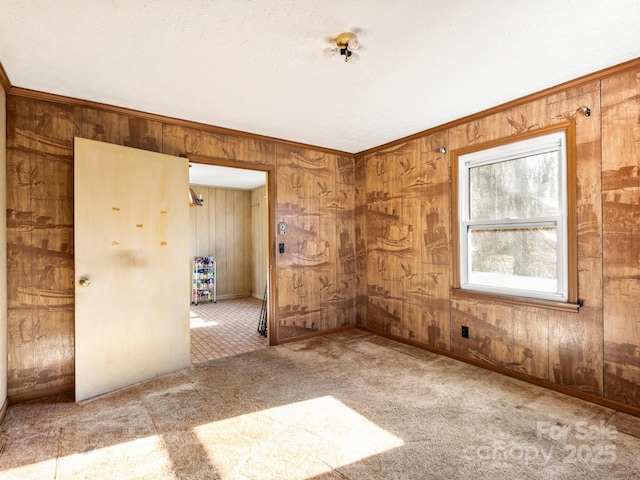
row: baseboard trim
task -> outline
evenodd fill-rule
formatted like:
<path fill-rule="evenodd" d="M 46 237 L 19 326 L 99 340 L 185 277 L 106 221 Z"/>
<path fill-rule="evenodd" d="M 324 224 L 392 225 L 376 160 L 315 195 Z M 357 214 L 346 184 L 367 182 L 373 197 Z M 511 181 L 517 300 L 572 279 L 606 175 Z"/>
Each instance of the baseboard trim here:
<path fill-rule="evenodd" d="M 219 300 L 233 299 L 238 298 L 245 298 L 254 296 L 250 293 L 243 293 L 239 294 L 216 295 L 216 302 Z M 203 304 L 212 303 L 214 302 L 205 301 L 201 301 L 198 303 Z M 192 305 L 194 304 L 192 301 Z"/>
<path fill-rule="evenodd" d="M 8 399 L 5 399 L 5 400 L 0 411 L 0 425 L 2 424 L 5 418 L 9 404 Z"/>
<path fill-rule="evenodd" d="M 424 350 L 451 358 L 481 368 L 498 373 L 532 384 L 570 396 L 635 416 L 640 417 L 640 408 L 627 405 L 619 402 L 595 395 L 582 392 L 541 379 L 518 372 L 481 362 L 450 352 L 436 348 L 414 341 L 361 325 L 357 325 L 358 329 Z"/>
<path fill-rule="evenodd" d="M 309 334 L 285 339 L 281 339 L 277 340 L 277 345 L 281 344 L 297 342 L 298 341 L 324 336 L 331 334 L 338 333 L 350 330 L 357 328 L 357 325 L 349 325 L 347 326 L 339 327 L 325 330 Z"/>
<path fill-rule="evenodd" d="M 63 394 L 74 391 L 74 385 L 72 384 L 47 389 L 43 389 L 16 395 L 9 396 L 7 400 L 10 405 L 27 402 L 34 400 L 39 400 L 48 397 Z"/>
<path fill-rule="evenodd" d="M 221 300 L 239 298 L 243 298 L 250 297 L 253 295 L 250 293 L 242 293 L 240 294 L 236 294 L 218 295 L 216 296 L 216 300 Z M 201 302 L 204 303 L 206 302 Z"/>

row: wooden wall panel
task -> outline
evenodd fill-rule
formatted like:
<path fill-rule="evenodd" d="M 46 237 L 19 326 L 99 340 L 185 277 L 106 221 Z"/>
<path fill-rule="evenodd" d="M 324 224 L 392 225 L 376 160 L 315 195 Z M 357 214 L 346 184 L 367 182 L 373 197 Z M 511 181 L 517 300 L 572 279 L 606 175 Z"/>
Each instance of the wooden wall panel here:
<path fill-rule="evenodd" d="M 354 159 L 324 153 L 303 151 L 299 148 L 278 146 L 277 181 L 278 198 L 277 207 L 277 222 L 284 222 L 287 226 L 287 234 L 277 236 L 277 242 L 285 244 L 285 253 L 276 253 L 278 269 L 283 275 L 278 285 L 279 338 L 284 339 L 355 324 L 355 298 L 352 289 L 355 282 L 355 242 Z"/>
<path fill-rule="evenodd" d="M 203 197 L 203 205 L 190 207 L 190 236 L 194 245 L 194 252 L 192 256 L 202 256 L 213 255 L 217 260 L 218 288 L 217 296 L 222 299 L 238 296 L 246 296 L 252 294 L 253 274 L 253 248 L 251 222 L 251 191 L 198 186 L 193 185 L 194 192 Z"/>
<path fill-rule="evenodd" d="M 243 291 L 250 294 L 250 289 L 251 281 L 248 277 L 247 260 L 246 255 L 251 253 L 250 243 L 250 225 L 246 225 L 246 220 L 250 212 L 244 210 L 249 210 L 250 200 L 250 192 L 245 192 L 238 190 L 231 190 L 227 193 L 231 194 L 233 209 L 234 226 L 233 235 L 229 236 L 229 240 L 234 239 L 235 243 L 233 249 L 235 261 L 234 271 L 238 273 L 234 275 L 233 292 Z"/>
<path fill-rule="evenodd" d="M 82 120 L 80 125 L 81 131 L 81 136 L 84 138 L 115 144 L 124 144 L 120 139 L 120 129 L 119 124 L 121 116 L 115 113 L 99 111 L 89 108 L 81 108 L 81 116 Z"/>
<path fill-rule="evenodd" d="M 64 281 L 72 265 L 73 247 L 66 218 L 71 218 L 72 139 L 74 135 L 177 155 L 193 153 L 211 157 L 272 165 L 276 167 L 276 220 L 288 223 L 287 234 L 276 239 L 285 243 L 286 253 L 276 255 L 277 338 L 281 340 L 356 323 L 470 358 L 486 351 L 491 359 L 533 376 L 640 408 L 640 327 L 635 314 L 640 285 L 639 203 L 640 71 L 634 68 L 527 102 L 354 159 L 292 146 L 146 120 L 85 107 L 74 107 L 7 95 L 7 147 L 8 347 L 10 396 L 73 385 L 73 328 Z M 568 120 L 575 119 L 577 135 L 579 295 L 585 305 L 577 315 L 532 307 L 521 308 L 450 297 L 450 204 L 449 153 L 439 154 L 440 145 L 452 150 Z M 219 222 L 209 226 L 208 236 L 216 238 L 215 250 L 220 253 L 230 247 L 218 234 Z M 216 193 L 216 208 L 223 210 L 228 198 Z M 470 339 L 461 339 L 460 325 L 470 326 Z M 59 290 L 55 306 L 47 290 Z M 579 109 L 589 106 L 592 115 L 586 118 Z M 500 343 L 508 346 L 499 352 L 492 347 Z"/>
<path fill-rule="evenodd" d="M 216 258 L 219 258 L 219 263 L 216 264 L 217 269 L 221 269 L 221 271 L 228 271 L 231 267 L 229 260 L 231 254 L 228 250 L 227 245 L 227 237 L 217 232 L 227 232 L 227 197 L 224 189 L 216 189 L 210 196 L 210 204 L 213 208 L 212 216 L 212 221 L 216 234 L 214 241 L 214 249 Z M 217 282 L 217 288 L 221 295 L 226 295 L 230 288 L 229 276 L 219 275 Z"/>
<path fill-rule="evenodd" d="M 550 325 L 549 376 L 551 380 L 558 384 L 591 394 L 602 395 L 603 389 L 603 346 L 602 309 L 593 307 L 583 307 L 578 314 L 559 312 L 550 317 Z"/>
<path fill-rule="evenodd" d="M 367 197 L 366 192 L 366 164 L 364 156 L 357 156 L 355 160 L 354 171 L 354 194 L 356 221 L 355 222 L 355 263 L 356 271 L 355 278 L 356 300 L 356 315 L 357 323 L 361 325 L 365 325 L 367 314 L 367 252 L 366 241 L 367 237 L 366 228 Z"/>
<path fill-rule="evenodd" d="M 527 374 L 540 379 L 548 380 L 549 376 L 549 312 L 543 309 L 527 307 L 513 308 L 514 320 L 514 340 L 513 344 L 514 366 L 515 371 Z"/>
<path fill-rule="evenodd" d="M 282 147 L 268 140 L 215 133 L 85 106 L 79 107 L 9 95 L 7 99 L 7 153 L 8 343 L 8 397 L 25 398 L 72 389 L 74 381 L 73 264 L 72 220 L 73 176 L 73 137 L 77 136 L 179 156 L 192 153 L 217 159 L 230 159 L 249 163 L 283 167 L 285 181 L 293 188 L 293 180 L 301 182 L 291 203 L 279 170 L 276 174 L 276 198 L 280 216 L 295 218 L 300 227 L 300 241 L 330 242 L 332 250 L 321 273 L 278 258 L 276 279 L 288 284 L 277 298 L 284 300 L 275 307 L 275 312 L 287 312 L 288 306 L 321 305 L 324 312 L 307 315 L 291 309 L 294 329 L 284 329 L 282 338 L 275 331 L 275 341 L 338 326 L 355 324 L 355 298 L 349 289 L 341 291 L 342 300 L 332 299 L 337 285 L 355 285 L 355 271 L 349 274 L 349 250 L 355 238 L 353 160 L 302 148 Z M 251 252 L 238 261 L 225 259 L 227 252 L 236 250 L 236 245 L 222 234 L 228 224 L 222 215 L 232 201 L 225 192 L 215 192 L 205 203 L 215 215 L 207 230 L 199 230 L 200 240 L 214 239 L 213 251 L 220 259 L 219 291 L 224 295 L 239 287 L 245 293 L 251 292 Z M 346 196 L 343 210 L 324 203 L 329 213 L 321 212 L 320 203 L 311 198 L 323 192 L 326 183 L 326 194 Z M 232 226 L 242 231 L 250 227 L 250 196 L 241 207 L 243 218 Z M 327 292 L 329 297 L 320 296 L 319 276 L 335 283 Z M 246 274 L 247 282 L 230 278 L 224 271 L 235 271 L 236 264 Z M 325 169 L 320 186 L 316 180 L 317 167 Z M 301 217 L 292 216 L 288 201 L 294 209 L 300 207 Z M 321 233 L 319 218 L 324 214 L 325 232 Z M 193 238 L 190 248 L 195 253 L 197 238 Z M 337 248 L 341 241 L 346 242 L 340 254 Z M 304 271 L 307 278 L 302 280 L 297 271 Z M 298 200 L 298 191 L 304 185 L 305 189 Z M 314 318 L 304 326 L 305 317 Z M 195 219 L 191 219 L 191 229 L 195 228 Z M 308 290 L 293 286 L 303 284 Z M 286 174 L 289 167 L 295 175 Z M 339 217 L 341 228 L 335 227 Z M 295 241 L 287 245 L 299 247 Z"/>
<path fill-rule="evenodd" d="M 251 232 L 253 259 L 252 262 L 252 295 L 262 300 L 267 282 L 268 262 L 268 237 L 267 232 L 268 224 L 267 191 L 265 186 L 251 191 Z"/>
<path fill-rule="evenodd" d="M 6 156 L 6 140 L 7 136 L 6 115 L 6 96 L 4 88 L 0 88 L 0 192 L 0 292 L 6 292 L 0 296 L 0 402 L 3 406 L 7 397 L 7 360 L 8 356 L 7 347 L 7 297 L 6 293 L 7 289 L 7 257 L 6 253 L 7 237 L 6 206 L 6 173 L 7 169 Z M 4 70 L 0 64 L 0 71 Z M 4 419 L 4 412 L 0 416 Z"/>
<path fill-rule="evenodd" d="M 190 217 L 195 217 L 195 231 L 190 233 L 195 237 L 196 250 L 194 256 L 201 256 L 214 255 L 215 250 L 212 249 L 212 242 L 215 242 L 215 237 L 210 237 L 210 226 L 212 222 L 212 216 L 215 209 L 215 189 L 206 188 L 197 186 L 192 186 L 197 196 L 202 196 L 203 206 L 193 206 L 189 208 Z"/>
<path fill-rule="evenodd" d="M 592 81 L 522 103 L 422 137 L 363 155 L 358 165 L 366 200 L 358 204 L 356 223 L 364 241 L 367 262 L 358 266 L 358 275 L 368 280 L 365 299 L 359 301 L 359 324 L 484 363 L 505 368 L 572 389 L 617 400 L 634 407 L 640 407 L 640 325 L 634 312 L 640 292 L 640 199 L 640 150 L 640 71 L 627 71 L 602 80 Z M 578 313 L 565 313 L 538 307 L 514 306 L 450 296 L 450 224 L 451 186 L 449 156 L 452 150 L 504 138 L 567 121 L 576 121 L 578 295 L 584 305 Z M 416 269 L 411 249 L 404 257 L 377 249 L 377 239 L 384 235 L 384 226 L 404 222 L 418 225 L 421 242 L 420 268 Z M 409 178 L 421 183 L 417 196 L 411 194 Z M 461 338 L 461 325 L 469 326 L 469 339 Z M 409 282 L 397 281 L 403 273 L 413 278 Z M 585 116 L 582 107 L 589 107 L 591 116 Z M 420 168 L 412 161 L 419 154 Z M 419 222 L 413 214 L 416 210 L 421 212 Z M 447 153 L 440 154 L 439 147 L 447 147 Z M 400 303 L 405 307 L 398 316 Z"/>
<path fill-rule="evenodd" d="M 514 307 L 486 302 L 478 302 L 476 309 L 475 327 L 476 333 L 476 344 L 475 349 L 468 349 L 467 354 L 473 359 L 512 370 L 514 366 Z M 518 363 L 522 359 L 518 358 Z"/>
<path fill-rule="evenodd" d="M 60 389 L 73 384 L 73 303 L 72 138 L 80 133 L 80 108 L 63 108 L 40 101 L 22 102 L 9 96 L 8 108 L 7 155 L 7 182 L 8 334 L 8 396 L 39 389 Z"/>
<path fill-rule="evenodd" d="M 129 147 L 151 151 L 160 152 L 162 147 L 162 124 L 157 121 L 153 121 L 141 118 L 130 116 L 124 121 L 119 121 L 120 138 L 122 138 L 124 145 Z"/>
<path fill-rule="evenodd" d="M 640 70 L 636 69 L 602 80 L 602 107 L 603 193 L 604 305 L 604 393 L 607 398 L 640 407 L 640 324 L 637 313 L 640 288 L 640 124 Z"/>
<path fill-rule="evenodd" d="M 457 149 L 469 145 L 479 144 L 513 135 L 517 130 L 512 126 L 513 116 L 510 111 L 504 111 L 451 128 L 448 133 L 449 137 L 449 150 Z M 529 125 L 530 120 L 526 119 L 519 119 L 521 125 Z"/>
<path fill-rule="evenodd" d="M 341 156 L 336 158 L 335 173 L 335 196 L 333 202 L 327 206 L 327 215 L 332 216 L 336 219 L 335 225 L 336 229 L 336 250 L 338 267 L 336 271 L 336 287 L 330 301 L 337 305 L 340 317 L 336 323 L 340 326 L 355 325 L 357 310 L 356 301 L 356 234 L 354 221 L 356 204 L 355 191 L 355 164 L 353 158 Z"/>

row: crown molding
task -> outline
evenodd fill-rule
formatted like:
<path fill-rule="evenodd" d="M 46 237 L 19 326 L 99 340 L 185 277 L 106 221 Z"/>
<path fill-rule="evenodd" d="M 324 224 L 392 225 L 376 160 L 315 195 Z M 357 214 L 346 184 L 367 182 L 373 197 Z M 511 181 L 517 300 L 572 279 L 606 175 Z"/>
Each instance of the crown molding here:
<path fill-rule="evenodd" d="M 302 148 L 338 156 L 355 157 L 352 153 L 272 137 L 191 121 L 137 110 L 125 107 L 121 107 L 98 102 L 18 87 L 12 85 L 8 90 L 8 94 L 19 97 L 62 104 L 67 106 L 87 108 L 128 116 L 132 116 L 158 122 L 195 129 L 211 133 L 239 137 L 272 143 L 293 148 Z"/>
<path fill-rule="evenodd" d="M 5 92 L 5 93 L 9 93 L 9 92 L 12 87 L 11 83 L 7 74 L 1 62 L 0 63 L 0 84 Z"/>
<path fill-rule="evenodd" d="M 356 157 L 372 154 L 404 143 L 448 129 L 504 111 L 569 89 L 578 87 L 591 82 L 598 81 L 625 71 L 640 67 L 640 57 L 632 60 L 610 67 L 595 72 L 525 96 L 473 114 L 416 133 L 355 154 Z"/>
<path fill-rule="evenodd" d="M 183 127 L 196 129 L 216 134 L 236 136 L 273 143 L 294 148 L 302 148 L 340 156 L 352 158 L 369 155 L 423 137 L 519 106 L 591 82 L 598 81 L 625 71 L 640 67 L 640 57 L 632 60 L 589 74 L 470 115 L 416 133 L 357 153 L 352 153 L 246 132 L 137 110 L 86 100 L 13 86 L 0 62 L 0 83 L 7 93 L 15 96 L 64 104 L 70 106 L 90 108 L 124 115 L 137 117 Z"/>

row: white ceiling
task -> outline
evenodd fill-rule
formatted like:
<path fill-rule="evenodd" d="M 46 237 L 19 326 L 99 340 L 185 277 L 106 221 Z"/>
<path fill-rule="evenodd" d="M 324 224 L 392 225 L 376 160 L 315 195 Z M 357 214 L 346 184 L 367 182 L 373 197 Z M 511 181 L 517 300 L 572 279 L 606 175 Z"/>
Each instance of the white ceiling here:
<path fill-rule="evenodd" d="M 197 185 L 241 189 L 246 190 L 252 190 L 257 188 L 266 184 L 266 175 L 264 171 L 257 171 L 226 167 L 194 163 L 190 163 L 189 174 L 189 184 Z"/>
<path fill-rule="evenodd" d="M 639 36 L 640 4 L 638 0 L 379 0 L 64 0 L 0 0 L 0 60 L 15 86 L 111 104 L 352 153 L 356 153 L 640 56 Z M 338 57 L 325 58 L 322 51 L 343 31 L 356 31 L 362 46 L 358 65 L 346 64 Z"/>

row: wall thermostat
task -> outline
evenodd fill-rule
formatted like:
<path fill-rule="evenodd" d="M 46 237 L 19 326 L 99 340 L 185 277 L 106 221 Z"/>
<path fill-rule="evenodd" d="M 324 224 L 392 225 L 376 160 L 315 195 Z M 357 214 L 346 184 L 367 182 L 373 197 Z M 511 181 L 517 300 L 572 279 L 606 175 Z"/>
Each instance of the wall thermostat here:
<path fill-rule="evenodd" d="M 286 224 L 284 222 L 280 222 L 282 223 L 279 223 L 279 233 L 283 235 L 284 234 L 286 234 Z"/>

